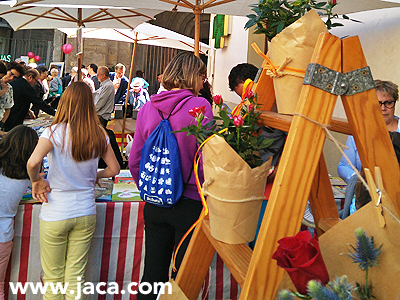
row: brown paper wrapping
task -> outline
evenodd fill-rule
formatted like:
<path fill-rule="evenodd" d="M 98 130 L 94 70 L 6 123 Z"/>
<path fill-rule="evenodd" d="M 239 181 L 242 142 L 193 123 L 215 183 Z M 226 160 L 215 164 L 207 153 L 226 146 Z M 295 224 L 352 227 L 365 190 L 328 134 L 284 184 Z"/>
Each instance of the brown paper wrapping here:
<path fill-rule="evenodd" d="M 264 198 L 264 191 L 267 177 L 271 162 L 270 160 L 259 167 L 252 169 L 229 145 L 221 136 L 215 136 L 206 143 L 203 148 L 203 164 L 205 181 L 203 185 L 203 189 L 204 193 L 207 197 L 207 202 L 209 209 L 210 227 L 212 236 L 216 239 L 223 242 L 233 244 L 245 243 L 250 242 L 254 239 L 262 201 Z"/>
<path fill-rule="evenodd" d="M 161 294 L 157 299 L 158 300 L 189 300 L 180 288 L 173 279 L 170 279 L 169 282 L 172 286 L 172 294 L 168 294 L 168 289 L 166 286 L 165 290 L 165 294 Z"/>
<path fill-rule="evenodd" d="M 373 236 L 376 247 L 383 244 L 382 249 L 378 264 L 369 269 L 369 281 L 373 283 L 373 295 L 378 299 L 391 300 L 400 299 L 400 222 L 398 218 L 391 213 L 388 209 L 384 208 L 383 213 L 386 223 L 385 227 L 381 228 L 378 223 L 377 216 L 374 205 L 370 203 L 365 206 L 329 230 L 319 238 L 320 249 L 330 276 L 330 280 L 334 280 L 336 276 L 347 275 L 349 283 L 354 285 L 357 280 L 360 284 L 365 284 L 365 272 L 357 268 L 359 264 L 353 263 L 352 259 L 345 254 L 349 253 L 350 244 L 356 247 L 356 237 L 354 231 L 358 228 L 363 228 L 366 233 L 369 237 Z M 286 273 L 275 297 L 276 300 L 280 290 L 285 289 L 294 289 L 289 277 Z"/>
<path fill-rule="evenodd" d="M 287 58 L 291 58 L 291 62 L 286 66 L 288 67 L 305 70 L 310 62 L 312 54 L 316 44 L 319 34 L 328 31 L 325 24 L 316 11 L 311 10 L 298 20 L 286 28 L 273 38 L 269 46 L 269 55 L 271 60 L 275 66 L 280 66 Z M 285 75 L 281 77 L 273 77 L 278 112 L 284 114 L 294 114 L 302 87 L 303 78 L 290 75 Z"/>

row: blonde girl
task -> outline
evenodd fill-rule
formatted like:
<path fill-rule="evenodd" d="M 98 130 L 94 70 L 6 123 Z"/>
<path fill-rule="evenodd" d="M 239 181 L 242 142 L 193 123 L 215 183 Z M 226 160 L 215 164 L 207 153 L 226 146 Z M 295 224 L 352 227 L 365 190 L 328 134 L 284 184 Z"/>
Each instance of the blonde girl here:
<path fill-rule="evenodd" d="M 28 173 L 32 183 L 32 191 L 33 197 L 43 203 L 40 214 L 40 239 L 41 261 L 44 274 L 44 281 L 55 285 L 59 282 L 69 284 L 65 299 L 80 299 L 76 295 L 82 295 L 77 281 L 84 281 L 84 274 L 87 262 L 88 253 L 96 223 L 95 184 L 99 178 L 114 176 L 119 173 L 120 168 L 104 130 L 101 126 L 97 117 L 92 94 L 89 87 L 84 82 L 74 82 L 66 89 L 61 98 L 59 106 L 52 125 L 43 132 L 36 147 L 27 164 Z M 48 179 L 43 179 L 39 174 L 42 160 L 47 154 L 49 166 Z M 53 294 L 49 287 L 42 299 L 64 299 L 64 294 Z M 108 167 L 102 171 L 97 171 L 98 161 L 101 156 Z"/>

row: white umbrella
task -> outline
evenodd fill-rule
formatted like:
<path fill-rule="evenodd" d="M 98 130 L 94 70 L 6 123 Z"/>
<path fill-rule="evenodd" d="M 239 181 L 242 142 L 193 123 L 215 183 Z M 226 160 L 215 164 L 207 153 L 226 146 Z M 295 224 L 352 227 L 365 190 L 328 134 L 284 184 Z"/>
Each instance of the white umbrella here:
<path fill-rule="evenodd" d="M 47 28 L 70 27 L 81 29 L 84 26 L 88 28 L 93 27 L 113 27 L 133 29 L 142 22 L 150 20 L 155 15 L 161 12 L 160 10 L 142 9 L 135 9 L 128 7 L 122 7 L 114 8 L 109 6 L 89 5 L 76 5 L 63 3 L 55 4 L 46 4 L 42 3 L 34 6 L 29 3 L 35 0 L 22 4 L 21 2 L 13 7 L 9 7 L 10 1 L 0 2 L 0 16 L 6 20 L 14 30 L 25 29 L 42 29 Z M 82 65 L 82 44 L 78 33 L 77 43 L 78 66 Z M 78 80 L 80 80 L 80 74 L 81 70 L 78 67 Z"/>
<path fill-rule="evenodd" d="M 113 8 L 108 6 L 78 5 L 68 5 L 64 4 L 54 5 L 22 5 L 13 7 L 7 6 L 8 1 L 4 2 L 0 2 L 0 16 L 6 20 L 14 30 L 25 29 L 66 28 L 76 28 L 83 25 L 87 28 L 128 28 L 132 29 L 141 23 L 152 19 L 157 14 L 162 10 L 142 9 L 135 9 L 128 7 L 123 7 Z"/>
<path fill-rule="evenodd" d="M 193 11 L 196 6 L 199 8 L 204 8 L 203 13 L 210 13 L 230 15 L 241 16 L 245 16 L 251 12 L 250 5 L 258 3 L 258 0 L 174 0 L 120 0 L 116 1 L 102 0 L 85 0 L 85 4 L 90 5 L 103 5 L 117 7 L 153 8 L 155 7 L 160 10 L 172 11 L 174 8 L 180 11 L 189 12 Z M 338 0 L 338 4 L 335 8 L 335 13 L 342 14 L 377 9 L 400 6 L 400 0 Z M 34 6 L 39 3 L 50 4 L 64 4 L 65 0 L 15 0 L 18 4 L 31 2 Z M 68 4 L 82 5 L 82 0 L 68 0 Z"/>
<path fill-rule="evenodd" d="M 147 23 L 143 23 L 137 26 L 136 26 L 134 30 L 127 29 L 107 28 L 83 28 L 82 33 L 83 38 L 103 39 L 120 41 L 133 43 L 136 37 L 137 32 L 137 43 L 149 45 L 166 47 L 190 51 L 194 51 L 194 40 L 189 37 L 161 27 Z M 69 37 L 76 37 L 77 33 L 76 29 L 72 28 L 57 28 Z M 200 42 L 200 53 L 206 54 L 208 50 L 212 48 L 208 45 Z"/>
<path fill-rule="evenodd" d="M 173 10 L 188 11 L 192 11 L 195 16 L 195 55 L 199 56 L 200 24 L 200 13 L 210 13 L 241 16 L 245 16 L 252 13 L 250 5 L 257 3 L 257 0 L 117 0 L 119 2 L 107 0 L 86 0 L 85 3 L 89 5 L 107 5 L 125 7 L 133 6 L 136 8 L 151 8 L 156 7 L 161 10 Z M 335 8 L 334 12 L 340 14 L 367 10 L 400 6 L 400 4 L 396 3 L 377 0 L 341 0 L 344 2 L 339 1 L 339 5 Z M 63 3 L 64 0 L 15 0 L 18 4 L 29 3 L 30 5 L 45 4 L 51 4 L 51 5 Z M 81 0 L 68 0 L 69 4 L 81 5 Z M 116 27 L 114 26 L 101 26 L 104 27 Z"/>

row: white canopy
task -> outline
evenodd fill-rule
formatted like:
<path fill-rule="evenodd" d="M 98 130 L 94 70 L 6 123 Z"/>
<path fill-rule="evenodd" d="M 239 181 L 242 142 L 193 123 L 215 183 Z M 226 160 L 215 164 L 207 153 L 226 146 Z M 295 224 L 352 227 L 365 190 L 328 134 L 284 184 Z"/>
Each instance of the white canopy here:
<path fill-rule="evenodd" d="M 160 10 L 172 11 L 175 7 L 178 11 L 187 12 L 193 12 L 193 9 L 196 5 L 196 0 L 187 0 L 183 1 L 171 0 L 120 0 L 116 1 L 104 0 L 84 0 L 85 5 L 124 7 L 131 7 L 137 9 L 148 8 L 156 8 Z M 212 13 L 230 15 L 245 16 L 252 12 L 250 5 L 258 3 L 258 0 L 212 0 L 204 1 L 204 0 L 199 4 L 204 8 L 203 13 Z M 334 12 L 339 14 L 356 12 L 368 10 L 386 8 L 400 6 L 400 0 L 388 0 L 384 1 L 378 0 L 338 0 L 338 4 L 335 8 Z M 31 3 L 31 5 L 46 4 L 57 5 L 61 5 L 65 4 L 65 0 L 14 0 L 13 2 L 20 4 L 25 3 Z M 82 0 L 68 0 L 68 4 L 72 4 L 82 6 Z"/>
<path fill-rule="evenodd" d="M 25 6 L 9 7 L 9 1 L 0 2 L 0 16 L 6 20 L 14 30 L 25 29 L 32 29 L 73 28 L 83 25 L 87 28 L 128 28 L 132 29 L 143 22 L 150 20 L 162 10 L 142 9 L 134 9 L 127 7 L 112 8 L 95 6 L 78 6 L 64 5 L 38 6 Z"/>
<path fill-rule="evenodd" d="M 134 43 L 135 38 L 137 32 L 137 43 L 142 44 L 166 47 L 190 51 L 194 51 L 194 40 L 189 37 L 161 27 L 147 23 L 142 23 L 133 30 L 127 29 L 105 28 L 83 28 L 83 38 L 106 39 Z M 77 32 L 75 28 L 57 28 L 69 37 L 76 37 Z M 200 52 L 205 54 L 207 50 L 211 48 L 208 44 L 200 43 Z"/>

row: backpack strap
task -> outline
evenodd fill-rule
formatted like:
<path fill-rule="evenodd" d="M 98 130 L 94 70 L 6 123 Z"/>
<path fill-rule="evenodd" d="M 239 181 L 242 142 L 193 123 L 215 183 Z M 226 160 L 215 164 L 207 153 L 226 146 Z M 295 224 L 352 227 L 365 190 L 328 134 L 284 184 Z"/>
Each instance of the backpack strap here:
<path fill-rule="evenodd" d="M 192 175 L 194 169 L 194 165 L 193 164 L 188 178 L 186 182 L 185 184 L 184 182 L 184 190 L 185 190 L 187 186 Z M 177 102 L 173 107 L 168 116 L 166 119 L 169 120 L 169 118 L 178 104 L 185 99 L 181 99 L 183 100 Z M 159 114 L 163 121 L 165 119 L 162 112 L 158 109 Z"/>
<path fill-rule="evenodd" d="M 173 107 L 168 116 L 166 119 L 168 120 L 169 118 L 172 114 L 174 110 L 179 103 L 185 99 L 187 98 L 185 98 L 183 99 L 182 100 L 177 102 Z M 165 118 L 163 117 L 163 113 L 159 110 L 158 109 L 159 114 L 164 121 Z"/>

